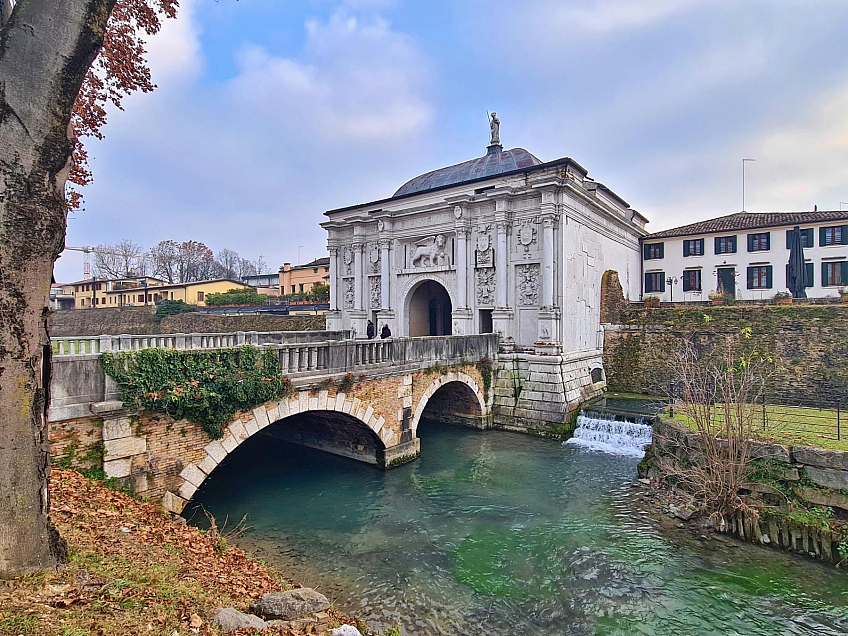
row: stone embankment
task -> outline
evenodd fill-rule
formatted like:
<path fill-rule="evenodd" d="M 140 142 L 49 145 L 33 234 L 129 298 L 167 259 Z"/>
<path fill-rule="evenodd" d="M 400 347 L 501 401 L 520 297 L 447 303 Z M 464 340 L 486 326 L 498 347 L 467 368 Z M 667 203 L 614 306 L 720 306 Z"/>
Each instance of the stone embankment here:
<path fill-rule="evenodd" d="M 791 446 L 758 442 L 753 444 L 747 479 L 740 492 L 746 502 L 759 509 L 759 520 L 740 514 L 735 515 L 722 530 L 741 539 L 799 553 L 837 565 L 848 558 L 848 452 L 824 449 L 808 446 Z M 659 419 L 654 426 L 653 442 L 639 466 L 640 476 L 656 483 L 663 483 L 666 477 L 660 467 L 659 457 L 668 457 L 684 463 L 697 458 L 700 446 L 699 436 L 677 423 Z M 684 506 L 671 508 L 670 512 L 681 519 L 688 520 L 695 512 Z"/>
<path fill-rule="evenodd" d="M 323 316 L 231 315 L 188 313 L 158 318 L 153 307 L 134 307 L 130 308 L 108 308 L 88 310 L 73 310 L 54 312 L 50 317 L 50 335 L 56 337 L 93 336 L 104 334 L 161 334 L 184 333 L 221 333 L 243 331 L 291 331 L 324 330 L 327 322 Z"/>

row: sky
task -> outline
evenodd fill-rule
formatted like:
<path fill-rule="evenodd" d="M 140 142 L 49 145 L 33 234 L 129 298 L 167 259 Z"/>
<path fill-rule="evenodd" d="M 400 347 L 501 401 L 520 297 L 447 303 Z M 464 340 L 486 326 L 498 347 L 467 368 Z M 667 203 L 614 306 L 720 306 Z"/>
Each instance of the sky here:
<path fill-rule="evenodd" d="M 111 112 L 103 141 L 88 140 L 94 183 L 84 189 L 85 209 L 70 214 L 67 246 L 96 245 L 130 239 L 146 248 L 164 239 L 202 241 L 215 251 L 227 247 L 254 261 L 261 254 L 272 271 L 284 262 L 304 262 L 326 254 L 326 235 L 319 225 L 326 210 L 390 197 L 401 184 L 418 174 L 484 155 L 489 133 L 486 110 L 498 112 L 504 148 L 523 147 L 544 161 L 570 156 L 649 219 L 651 232 L 741 210 L 742 158 L 756 159 L 746 165 L 746 207 L 750 212 L 848 208 L 848 3 L 843 0 L 427 0 L 181 0 L 180 15 L 147 43 L 156 91 L 124 100 L 125 111 Z M 82 254 L 67 251 L 56 264 L 57 282 L 82 279 Z"/>

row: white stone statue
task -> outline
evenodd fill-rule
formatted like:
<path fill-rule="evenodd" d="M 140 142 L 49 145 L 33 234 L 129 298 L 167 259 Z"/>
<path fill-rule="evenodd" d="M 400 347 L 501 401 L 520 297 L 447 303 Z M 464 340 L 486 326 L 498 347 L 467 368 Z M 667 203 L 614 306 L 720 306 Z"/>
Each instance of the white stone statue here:
<path fill-rule="evenodd" d="M 446 241 L 444 235 L 440 235 L 435 236 L 431 236 L 416 242 L 416 246 L 411 258 L 411 263 L 412 267 L 442 266 L 449 265 L 448 257 L 445 250 Z"/>
<path fill-rule="evenodd" d="M 491 112 L 490 120 L 491 138 L 490 145 L 500 145 L 499 128 L 500 122 L 495 112 Z"/>

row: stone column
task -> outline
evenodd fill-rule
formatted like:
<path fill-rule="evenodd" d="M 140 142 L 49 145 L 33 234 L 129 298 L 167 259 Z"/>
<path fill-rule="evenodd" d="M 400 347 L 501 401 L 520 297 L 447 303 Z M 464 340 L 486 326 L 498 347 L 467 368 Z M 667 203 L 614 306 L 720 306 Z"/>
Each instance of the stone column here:
<path fill-rule="evenodd" d="M 507 234 L 509 227 L 509 223 L 505 218 L 496 222 L 497 239 L 496 240 L 496 308 L 507 308 L 507 293 L 508 247 Z"/>
<path fill-rule="evenodd" d="M 457 226 L 456 230 L 457 246 L 456 268 L 457 280 L 457 302 L 459 310 L 468 308 L 467 295 L 467 239 L 469 235 L 469 228 L 462 226 Z"/>
<path fill-rule="evenodd" d="M 554 305 L 554 236 L 555 220 L 553 216 L 549 215 L 542 216 L 543 234 L 543 246 L 542 287 L 541 301 L 542 307 L 550 307 Z"/>
<path fill-rule="evenodd" d="M 363 250 L 364 244 L 360 243 L 354 243 L 352 247 L 354 254 L 354 274 L 355 278 L 354 289 L 354 310 L 362 310 L 364 306 L 363 301 L 364 278 L 363 271 Z"/>
<path fill-rule="evenodd" d="M 328 248 L 330 257 L 329 270 L 330 279 L 329 283 L 330 299 L 330 310 L 333 311 L 339 309 L 338 302 L 338 296 L 339 296 L 337 287 L 339 279 L 338 276 L 338 248 L 334 246 Z"/>
<path fill-rule="evenodd" d="M 507 347 L 516 340 L 513 331 L 513 311 L 508 304 L 509 266 L 509 245 L 508 234 L 510 226 L 505 200 L 497 200 L 496 205 L 496 213 L 495 222 L 497 235 L 496 240 L 496 275 L 495 308 L 492 313 L 494 331 L 501 336 L 501 343 Z"/>
<path fill-rule="evenodd" d="M 467 240 L 471 229 L 464 225 L 456 225 L 456 231 L 457 245 L 455 266 L 456 272 L 457 307 L 453 309 L 452 316 L 453 321 L 452 330 L 453 335 L 467 335 L 474 332 L 473 311 L 469 306 L 468 295 L 469 278 Z"/>
<path fill-rule="evenodd" d="M 381 274 L 381 309 L 388 309 L 391 307 L 389 286 L 390 268 L 390 249 L 391 241 L 388 239 L 379 239 Z"/>

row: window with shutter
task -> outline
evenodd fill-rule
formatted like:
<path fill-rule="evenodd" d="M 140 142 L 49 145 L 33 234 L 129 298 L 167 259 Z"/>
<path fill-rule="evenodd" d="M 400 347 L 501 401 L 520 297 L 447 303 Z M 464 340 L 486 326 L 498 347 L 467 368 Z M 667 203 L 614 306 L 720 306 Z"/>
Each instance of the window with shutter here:
<path fill-rule="evenodd" d="M 730 236 L 728 237 L 715 237 L 715 254 L 736 253 L 736 236 Z"/>
<path fill-rule="evenodd" d="M 848 285 L 848 261 L 838 261 L 836 262 L 828 262 L 822 263 L 822 286 L 839 286 Z"/>
<path fill-rule="evenodd" d="M 834 226 L 832 227 L 824 227 L 820 228 L 820 246 L 822 247 L 846 244 L 846 232 L 844 231 L 846 226 Z"/>
<path fill-rule="evenodd" d="M 748 289 L 770 289 L 772 286 L 772 266 L 768 265 L 769 266 L 753 266 L 747 268 L 747 279 Z"/>
<path fill-rule="evenodd" d="M 748 252 L 759 251 L 767 251 L 770 247 L 770 233 L 766 232 L 765 233 L 749 234 L 748 237 Z"/>

